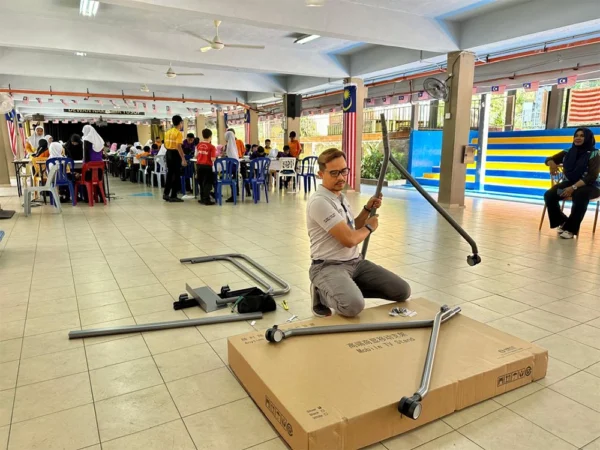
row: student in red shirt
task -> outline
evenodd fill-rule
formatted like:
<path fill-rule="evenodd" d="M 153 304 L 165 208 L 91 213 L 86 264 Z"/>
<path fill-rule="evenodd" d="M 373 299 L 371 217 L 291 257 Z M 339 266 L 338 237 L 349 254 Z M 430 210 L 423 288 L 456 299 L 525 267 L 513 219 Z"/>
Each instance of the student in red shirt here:
<path fill-rule="evenodd" d="M 212 167 L 214 162 L 217 157 L 217 149 L 211 144 L 212 132 L 208 128 L 201 131 L 203 140 L 198 144 L 196 149 L 197 161 L 197 177 L 200 190 L 200 199 L 198 202 L 205 205 L 214 205 L 215 203 L 210 200 L 210 194 L 214 179 Z"/>

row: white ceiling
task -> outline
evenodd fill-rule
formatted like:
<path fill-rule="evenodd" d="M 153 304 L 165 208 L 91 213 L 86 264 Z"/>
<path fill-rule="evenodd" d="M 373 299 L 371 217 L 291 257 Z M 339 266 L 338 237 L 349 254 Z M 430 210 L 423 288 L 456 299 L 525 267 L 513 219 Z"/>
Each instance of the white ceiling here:
<path fill-rule="evenodd" d="M 467 48 L 481 54 L 538 43 L 577 34 L 600 32 L 600 0 L 572 0 L 567 8 L 562 0 L 327 0 L 323 8 L 307 8 L 302 0 L 102 0 L 96 18 L 79 17 L 79 0 L 20 0 L 0 2 L 0 87 L 64 90 L 112 93 L 137 93 L 142 83 L 161 96 L 206 98 L 255 102 L 272 101 L 285 92 L 312 92 L 339 85 L 342 79 L 351 76 L 371 80 L 394 75 L 444 61 L 446 52 Z M 225 43 L 265 45 L 265 50 L 226 49 L 204 53 L 197 51 L 207 43 L 184 32 L 188 31 L 211 38 L 215 35 L 213 19 L 223 20 L 218 34 Z M 167 78 L 164 74 L 170 63 L 176 72 L 202 72 L 205 76 Z M 297 36 L 313 33 L 323 37 L 304 45 L 293 44 Z M 74 56 L 77 51 L 86 52 L 86 57 Z"/>

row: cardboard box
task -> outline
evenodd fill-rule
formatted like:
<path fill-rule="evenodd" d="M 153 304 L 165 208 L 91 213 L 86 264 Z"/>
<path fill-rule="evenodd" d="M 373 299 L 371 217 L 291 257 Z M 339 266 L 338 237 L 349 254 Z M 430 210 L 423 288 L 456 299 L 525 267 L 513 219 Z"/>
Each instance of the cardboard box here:
<path fill-rule="evenodd" d="M 294 449 L 342 449 L 347 450 L 360 448 L 400 434 L 464 408 L 543 378 L 547 369 L 548 352 L 537 346 L 459 314 L 441 326 L 430 391 L 423 401 L 422 416 L 416 421 L 403 416 L 397 410 L 399 399 L 413 395 L 420 383 L 431 328 L 420 329 L 291 337 L 277 344 L 267 343 L 263 332 L 253 332 L 228 338 L 228 357 L 231 368 L 255 402 L 287 443 Z M 338 316 L 299 322 L 280 328 L 376 322 L 431 319 L 439 309 L 438 305 L 422 299 L 410 301 L 408 308 L 417 312 L 417 316 L 410 318 L 388 316 L 391 305 L 365 309 L 357 319 L 345 319 Z"/>

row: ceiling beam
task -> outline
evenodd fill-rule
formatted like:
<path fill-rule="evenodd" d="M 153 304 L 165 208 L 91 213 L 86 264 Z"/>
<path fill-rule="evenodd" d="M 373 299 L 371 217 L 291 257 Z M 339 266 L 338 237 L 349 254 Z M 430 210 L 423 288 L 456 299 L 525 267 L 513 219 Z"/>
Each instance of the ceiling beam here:
<path fill-rule="evenodd" d="M 459 49 L 455 38 L 458 29 L 447 23 L 415 14 L 348 2 L 341 4 L 330 0 L 319 8 L 308 8 L 301 0 L 221 0 L 217 3 L 213 0 L 102 0 L 107 3 L 129 7 L 137 7 L 146 10 L 168 11 L 169 8 L 197 14 L 201 17 L 207 17 L 275 29 L 279 29 L 308 34 L 315 34 L 360 42 L 391 46 L 395 46 L 439 52 L 446 52 Z"/>

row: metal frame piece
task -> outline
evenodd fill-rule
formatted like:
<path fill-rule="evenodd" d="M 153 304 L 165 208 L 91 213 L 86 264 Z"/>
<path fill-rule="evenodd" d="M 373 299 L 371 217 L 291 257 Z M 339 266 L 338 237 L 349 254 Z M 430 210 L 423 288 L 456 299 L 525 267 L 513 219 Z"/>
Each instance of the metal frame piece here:
<path fill-rule="evenodd" d="M 467 263 L 471 266 L 477 265 L 481 262 L 481 258 L 478 253 L 478 248 L 476 243 L 470 236 L 448 213 L 445 209 L 441 207 L 417 181 L 412 176 L 389 152 L 389 137 L 384 113 L 381 114 L 382 132 L 385 152 L 387 142 L 388 152 L 384 154 L 384 161 L 387 154 L 389 161 L 413 186 L 429 203 L 463 238 L 471 247 L 473 254 L 467 257 Z M 382 167 L 378 184 L 382 184 L 385 177 L 385 172 Z M 384 162 L 384 166 L 387 171 L 387 164 Z M 365 250 L 363 247 L 363 255 Z"/>
<path fill-rule="evenodd" d="M 247 256 L 242 254 L 225 254 L 221 255 L 215 255 L 191 258 L 186 258 L 180 259 L 180 263 L 188 263 L 195 264 L 207 262 L 223 261 L 227 261 L 231 263 L 241 270 L 255 281 L 267 289 L 266 292 L 273 296 L 279 296 L 287 294 L 290 290 L 289 284 L 273 273 Z M 265 280 L 236 260 L 236 258 L 242 259 L 263 274 L 278 284 L 282 288 L 278 289 L 275 289 Z"/>
<path fill-rule="evenodd" d="M 262 319 L 263 315 L 261 312 L 254 313 L 240 314 L 185 320 L 174 321 L 144 324 L 116 327 L 82 330 L 76 330 L 69 332 L 69 339 L 83 338 L 140 332 L 161 330 L 213 324 L 243 321 L 250 320 Z"/>
<path fill-rule="evenodd" d="M 266 331 L 265 338 L 272 343 L 278 343 L 290 337 L 368 331 L 378 331 L 423 328 L 432 328 L 420 386 L 416 393 L 410 397 L 402 397 L 398 405 L 398 412 L 414 420 L 418 419 L 422 410 L 421 400 L 428 394 L 441 324 L 461 312 L 461 308 L 457 306 L 453 308 L 443 305 L 432 320 L 397 322 L 372 323 L 345 325 L 312 327 L 308 328 L 295 328 L 283 331 L 276 325 Z"/>

